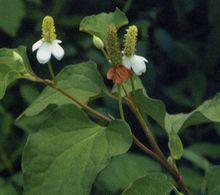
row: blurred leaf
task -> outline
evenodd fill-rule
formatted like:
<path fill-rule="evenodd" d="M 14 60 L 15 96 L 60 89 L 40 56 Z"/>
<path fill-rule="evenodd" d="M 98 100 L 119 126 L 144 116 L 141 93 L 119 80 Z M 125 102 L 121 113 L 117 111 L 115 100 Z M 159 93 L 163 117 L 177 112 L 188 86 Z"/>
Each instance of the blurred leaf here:
<path fill-rule="evenodd" d="M 185 184 L 192 189 L 199 191 L 200 191 L 203 179 L 204 176 L 198 171 L 195 170 L 189 167 L 184 167 L 186 166 L 179 168 L 180 172 L 182 175 L 184 179 Z"/>
<path fill-rule="evenodd" d="M 0 195 L 18 195 L 18 192 L 17 194 L 16 190 L 11 183 L 4 181 L 1 177 L 0 180 Z"/>
<path fill-rule="evenodd" d="M 176 84 L 171 86 L 165 87 L 163 91 L 164 91 L 165 95 L 169 97 L 172 101 L 178 104 L 178 105 L 185 106 L 192 108 L 193 107 L 193 103 L 191 99 L 190 99 L 188 95 L 185 94 L 185 87 L 183 83 L 183 81 L 182 83 L 181 81 Z"/>
<path fill-rule="evenodd" d="M 5 114 L 1 114 L 0 112 L 0 134 L 2 137 L 3 135 L 5 139 L 12 131 L 12 128 L 14 120 L 12 116 L 11 115 L 6 113 Z"/>
<path fill-rule="evenodd" d="M 25 47 L 21 46 L 16 49 L 10 49 L 4 48 L 0 49 L 0 96 L 0 100 L 4 96 L 7 86 L 17 79 L 22 78 L 27 78 L 31 77 L 31 73 L 32 73 L 26 54 L 26 50 Z"/>
<path fill-rule="evenodd" d="M 38 5 L 42 4 L 41 3 L 41 0 L 25 0 L 28 2 L 34 3 Z"/>
<path fill-rule="evenodd" d="M 220 19 L 219 21 L 220 15 L 219 10 L 220 2 L 215 0 L 209 0 L 209 11 L 208 9 L 209 22 L 212 28 L 211 27 L 211 31 L 208 36 L 207 54 L 207 58 L 208 62 L 212 65 L 216 63 L 219 59 L 220 46 L 220 39 L 219 35 L 220 31 Z"/>
<path fill-rule="evenodd" d="M 194 48 L 193 48 L 192 44 L 180 41 L 177 41 L 173 44 L 175 44 L 175 59 L 178 63 L 186 65 L 190 64 L 194 64 L 194 65 L 199 63 L 200 61 L 200 59 L 198 55 L 198 51 Z"/>
<path fill-rule="evenodd" d="M 175 131 L 171 131 L 168 135 L 169 135 L 169 139 L 168 146 L 171 153 L 171 155 L 172 159 L 177 160 L 179 160 L 182 156 L 184 151 L 182 143 L 180 138 L 176 132 Z"/>
<path fill-rule="evenodd" d="M 122 194 L 125 195 L 138 195 L 142 194 L 157 195 L 167 195 L 172 191 L 174 187 L 173 186 L 167 177 L 167 176 L 161 173 L 147 173 L 145 177 L 138 179 L 135 181 L 134 181 L 132 185 L 125 190 Z"/>
<path fill-rule="evenodd" d="M 127 153 L 113 158 L 111 162 L 98 176 L 95 182 L 95 189 L 99 191 L 101 195 L 102 194 L 118 194 L 121 192 L 130 185 L 130 183 L 137 179 L 146 175 L 147 173 L 157 171 L 161 171 L 161 169 L 160 165 L 156 162 L 147 157 L 131 153 Z"/>
<path fill-rule="evenodd" d="M 45 122 L 41 126 L 38 132 L 30 135 L 24 150 L 22 166 L 24 177 L 24 194 L 52 194 L 56 195 L 65 194 L 89 194 L 93 182 L 98 174 L 108 163 L 111 157 L 125 153 L 130 147 L 132 143 L 130 128 L 126 123 L 120 120 L 115 120 L 105 128 L 98 125 L 91 121 L 84 112 L 71 103 L 58 107 Z"/>
<path fill-rule="evenodd" d="M 30 104 L 36 99 L 40 92 L 33 86 L 29 84 L 24 84 L 20 86 L 20 91 L 21 95 L 24 100 L 28 105 Z"/>
<path fill-rule="evenodd" d="M 57 17 L 56 23 L 59 24 L 60 24 L 66 27 L 71 27 L 71 28 L 75 27 L 79 27 L 78 26 L 83 17 L 82 15 L 75 15 L 73 16 L 69 16 L 58 18 Z"/>
<path fill-rule="evenodd" d="M 168 54 L 173 55 L 174 49 L 174 45 L 173 40 L 171 36 L 168 31 L 167 31 L 163 29 L 159 28 L 155 30 L 154 34 L 156 43 L 159 45 L 162 50 Z"/>
<path fill-rule="evenodd" d="M 0 28 L 9 35 L 11 36 L 15 36 L 19 27 L 20 27 L 21 20 L 22 20 L 25 14 L 24 5 L 24 4 L 22 0 L 9 0 L 11 1 L 5 0 L 0 0 Z"/>
<path fill-rule="evenodd" d="M 200 143 L 196 143 L 192 145 L 189 146 L 188 149 L 199 155 L 208 157 L 213 158 L 220 158 L 220 144 L 217 143 L 201 142 Z"/>
<path fill-rule="evenodd" d="M 203 157 L 198 154 L 197 154 L 192 151 L 188 149 L 186 149 L 185 148 L 183 157 L 192 163 L 196 166 L 204 170 L 207 170 L 211 165 L 211 164 L 207 159 Z"/>
<path fill-rule="evenodd" d="M 220 35 L 219 37 L 220 31 L 220 27 L 214 27 L 210 33 L 208 37 L 208 42 L 206 47 L 207 49 L 207 53 L 206 57 L 207 59 L 207 63 L 211 65 L 212 66 L 217 63 L 219 59 L 220 47 Z"/>
<path fill-rule="evenodd" d="M 196 71 L 191 71 L 187 76 L 187 77 L 175 84 L 175 85 L 167 87 L 164 91 L 166 95 L 170 97 L 172 100 L 181 105 L 195 108 L 196 107 L 201 104 L 202 101 L 206 91 L 207 84 L 207 80 L 204 74 L 200 72 Z M 188 92 L 186 95 L 186 91 Z"/>
<path fill-rule="evenodd" d="M 71 94 L 72 94 L 83 102 L 88 102 L 89 99 L 97 96 L 105 90 L 105 86 L 103 80 L 101 76 L 97 70 L 97 66 L 93 61 L 89 61 L 81 63 L 67 66 L 57 75 L 58 82 L 61 88 Z M 62 105 L 68 103 L 72 103 L 74 102 L 59 92 L 55 90 L 50 87 L 46 87 L 37 99 L 22 113 L 28 116 L 32 116 L 37 114 L 44 110 L 48 105 Z"/>
<path fill-rule="evenodd" d="M 22 189 L 23 185 L 23 177 L 22 172 L 19 172 L 15 174 L 11 177 L 11 181 L 17 186 L 21 187 Z"/>
<path fill-rule="evenodd" d="M 126 15 L 121 11 L 117 8 L 116 9 L 114 12 L 106 13 L 101 13 L 97 15 L 88 16 L 83 19 L 80 24 L 80 30 L 88 33 L 92 35 L 93 35 L 97 36 L 103 40 L 103 42 L 106 42 L 107 33 L 107 29 L 109 25 L 113 24 L 118 28 L 119 28 L 129 23 L 128 22 Z"/>
<path fill-rule="evenodd" d="M 218 27 L 220 26 L 219 21 L 220 16 L 219 9 L 218 9 L 220 6 L 220 2 L 215 0 L 209 0 L 209 21 L 212 26 L 218 26 Z"/>
<path fill-rule="evenodd" d="M 215 166 L 209 167 L 211 168 L 207 171 L 206 176 L 206 178 L 208 193 L 207 195 L 219 195 L 220 193 L 220 182 L 219 184 L 220 178 L 220 166 L 218 165 L 219 166 Z"/>

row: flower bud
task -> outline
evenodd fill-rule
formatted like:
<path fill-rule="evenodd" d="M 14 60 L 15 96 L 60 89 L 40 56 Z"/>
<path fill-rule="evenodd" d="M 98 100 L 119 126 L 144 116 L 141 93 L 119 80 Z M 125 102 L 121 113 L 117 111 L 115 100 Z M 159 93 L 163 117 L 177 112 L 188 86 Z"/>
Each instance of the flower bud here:
<path fill-rule="evenodd" d="M 102 40 L 98 37 L 94 35 L 93 38 L 93 42 L 96 48 L 100 49 L 100 50 L 104 49 L 104 44 Z"/>

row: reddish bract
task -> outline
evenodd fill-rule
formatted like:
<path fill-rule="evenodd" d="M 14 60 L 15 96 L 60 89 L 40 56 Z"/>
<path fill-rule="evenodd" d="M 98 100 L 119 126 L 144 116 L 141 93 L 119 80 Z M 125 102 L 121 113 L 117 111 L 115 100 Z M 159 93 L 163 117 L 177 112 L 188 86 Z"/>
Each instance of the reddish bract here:
<path fill-rule="evenodd" d="M 128 79 L 133 76 L 133 72 L 129 69 L 128 69 L 122 65 L 120 65 L 116 67 L 116 66 L 110 68 L 107 73 L 107 79 L 111 80 L 115 83 L 117 84 L 121 84 Z"/>

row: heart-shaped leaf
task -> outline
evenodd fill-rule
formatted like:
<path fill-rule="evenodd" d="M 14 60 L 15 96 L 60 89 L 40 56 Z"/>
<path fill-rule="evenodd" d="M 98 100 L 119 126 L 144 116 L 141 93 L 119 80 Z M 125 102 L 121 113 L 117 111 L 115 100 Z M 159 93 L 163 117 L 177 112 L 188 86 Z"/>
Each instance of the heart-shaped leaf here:
<path fill-rule="evenodd" d="M 107 30 L 109 25 L 113 24 L 118 28 L 119 28 L 129 23 L 128 22 L 126 15 L 121 11 L 117 8 L 116 9 L 114 12 L 106 13 L 102 13 L 95 15 L 88 16 L 83 19 L 80 24 L 80 30 L 88 33 L 92 35 L 99 37 L 105 44 L 107 35 Z"/>
<path fill-rule="evenodd" d="M 24 177 L 24 190 L 26 195 L 51 195 L 49 194 L 58 195 L 63 194 L 67 195 L 76 194 L 89 194 L 93 183 L 97 175 L 108 163 L 111 157 L 116 155 L 125 153 L 131 146 L 132 140 L 129 126 L 124 122 L 120 120 L 114 120 L 107 128 L 99 126 L 91 121 L 84 112 L 73 104 L 67 104 L 57 108 L 45 122 L 41 126 L 38 132 L 30 135 L 24 150 L 23 157 L 22 166 Z"/>

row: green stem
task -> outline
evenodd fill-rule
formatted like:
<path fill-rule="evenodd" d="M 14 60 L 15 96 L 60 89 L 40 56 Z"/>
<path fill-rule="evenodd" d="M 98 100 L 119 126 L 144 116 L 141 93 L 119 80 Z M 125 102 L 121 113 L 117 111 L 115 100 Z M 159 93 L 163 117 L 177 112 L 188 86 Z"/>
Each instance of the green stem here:
<path fill-rule="evenodd" d="M 109 57 L 107 53 L 103 47 L 101 50 L 103 54 L 109 63 L 111 64 L 110 59 L 109 61 Z"/>
<path fill-rule="evenodd" d="M 51 62 L 48 62 L 48 67 L 53 80 L 54 84 L 57 85 L 57 80 L 54 72 L 52 67 Z"/>
<path fill-rule="evenodd" d="M 119 85 L 117 85 L 118 89 L 118 102 L 120 115 L 122 120 L 125 120 L 125 118 L 123 110 L 122 101 L 121 90 L 121 86 Z"/>
<path fill-rule="evenodd" d="M 129 79 L 131 80 L 132 92 L 136 91 L 135 90 L 135 88 L 133 76 Z"/>
<path fill-rule="evenodd" d="M 153 149 L 161 158 L 166 160 L 166 158 L 163 153 L 160 149 L 159 145 L 158 145 L 156 140 L 150 130 L 141 113 L 139 109 L 136 105 L 135 101 L 134 101 L 132 96 L 130 94 L 125 87 L 125 86 L 122 85 L 123 89 L 125 93 L 128 98 L 128 100 L 127 98 L 129 108 L 130 108 L 135 115 L 139 122 L 142 127 L 143 130 L 147 138 Z"/>

